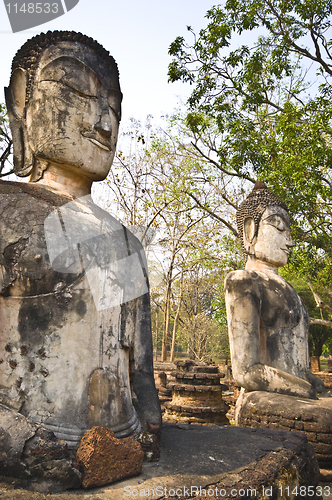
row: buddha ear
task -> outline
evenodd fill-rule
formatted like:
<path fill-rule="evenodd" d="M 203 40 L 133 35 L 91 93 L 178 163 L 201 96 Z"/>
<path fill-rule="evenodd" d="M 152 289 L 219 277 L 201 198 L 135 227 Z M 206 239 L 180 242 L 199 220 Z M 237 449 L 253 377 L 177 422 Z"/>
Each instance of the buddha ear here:
<path fill-rule="evenodd" d="M 245 248 L 248 253 L 252 253 L 252 247 L 254 246 L 255 242 L 255 236 L 256 228 L 254 219 L 251 217 L 247 217 L 244 221 L 243 230 L 244 246 Z"/>
<path fill-rule="evenodd" d="M 25 106 L 26 93 L 28 82 L 28 75 L 27 71 L 21 68 L 17 68 L 12 74 L 9 87 L 6 90 L 6 102 L 7 108 L 10 112 L 14 114 L 15 118 L 20 119 L 24 118 Z"/>
<path fill-rule="evenodd" d="M 26 106 L 25 105 L 27 85 L 28 85 L 28 74 L 26 70 L 19 68 L 12 73 L 9 87 L 5 89 L 5 93 L 6 103 L 12 136 L 13 142 L 14 171 L 16 175 L 24 177 L 30 174 L 33 162 L 33 156 L 26 138 L 27 134 L 26 132 L 25 117 Z"/>

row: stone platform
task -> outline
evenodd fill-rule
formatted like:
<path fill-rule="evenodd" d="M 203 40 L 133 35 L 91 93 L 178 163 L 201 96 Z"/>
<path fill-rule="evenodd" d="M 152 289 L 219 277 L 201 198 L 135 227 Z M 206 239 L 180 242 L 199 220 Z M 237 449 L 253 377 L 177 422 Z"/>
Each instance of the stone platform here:
<path fill-rule="evenodd" d="M 323 469 L 332 469 L 332 397 L 323 397 L 317 400 L 301 399 L 297 397 L 259 391 L 255 391 L 250 393 L 245 393 L 241 395 L 237 403 L 236 412 L 236 425 L 254 428 L 274 428 L 293 431 L 299 431 L 305 434 L 308 440 L 312 445 L 315 450 L 319 466 Z"/>
<path fill-rule="evenodd" d="M 330 395 L 331 395 L 332 385 L 332 373 L 324 372 L 321 371 L 313 373 L 321 379 Z"/>
<path fill-rule="evenodd" d="M 315 491 L 319 478 L 319 470 L 313 449 L 303 434 L 298 434 L 277 430 L 195 425 L 165 424 L 162 431 L 161 457 L 159 462 L 143 464 L 143 471 L 141 475 L 109 486 L 87 491 L 79 490 L 53 495 L 46 495 L 19 490 L 8 491 L 0 486 L 0 500 L 80 500 L 124 500 L 130 498 L 147 498 L 151 500 L 160 500 L 168 498 L 187 499 L 253 498 L 260 499 L 281 497 L 279 488 L 283 488 L 281 498 L 288 498 L 286 487 L 295 488 L 312 486 Z M 317 498 L 312 494 L 300 498 Z M 196 494 L 201 486 L 201 494 Z"/>

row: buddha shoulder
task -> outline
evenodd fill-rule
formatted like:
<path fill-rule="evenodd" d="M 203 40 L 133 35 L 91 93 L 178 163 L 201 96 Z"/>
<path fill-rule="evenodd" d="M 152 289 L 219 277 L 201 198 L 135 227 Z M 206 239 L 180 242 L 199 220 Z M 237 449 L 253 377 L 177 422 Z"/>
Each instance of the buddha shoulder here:
<path fill-rule="evenodd" d="M 50 264 L 44 229 L 45 219 L 55 210 L 69 201 L 68 197 L 58 195 L 46 189 L 25 183 L 6 181 L 0 181 L 0 294 L 9 295 L 23 294 L 24 296 L 37 295 L 54 291 L 62 279 L 66 285 L 70 283 L 78 276 L 69 274 L 60 278 L 59 274 L 55 272 Z M 24 293 L 20 291 L 24 285 Z"/>
<path fill-rule="evenodd" d="M 252 286 L 258 282 L 265 278 L 262 277 L 262 273 L 258 273 L 254 271 L 241 270 L 232 271 L 228 273 L 225 279 L 225 290 L 227 287 L 248 286 Z"/>
<path fill-rule="evenodd" d="M 18 198 L 33 199 L 45 204 L 50 205 L 54 207 L 64 205 L 62 204 L 67 203 L 72 199 L 67 196 L 58 194 L 40 185 L 30 183 L 7 181 L 0 180 L 0 186 L 1 206 L 5 205 L 7 200 Z"/>

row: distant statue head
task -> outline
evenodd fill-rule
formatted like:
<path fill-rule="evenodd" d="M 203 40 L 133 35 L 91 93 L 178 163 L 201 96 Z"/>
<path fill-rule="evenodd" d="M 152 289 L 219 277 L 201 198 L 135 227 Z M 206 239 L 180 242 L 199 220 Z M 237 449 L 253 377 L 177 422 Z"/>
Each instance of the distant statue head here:
<path fill-rule="evenodd" d="M 104 179 L 107 175 L 112 163 L 116 146 L 121 110 L 122 95 L 120 90 L 118 69 L 114 60 L 102 46 L 91 38 L 76 32 L 61 31 L 41 34 L 27 41 L 17 53 L 13 61 L 10 84 L 6 91 L 6 100 L 13 137 L 14 155 L 14 172 L 21 177 L 30 175 L 30 181 L 39 181 L 50 166 L 85 178 L 92 182 Z"/>
<path fill-rule="evenodd" d="M 285 203 L 278 199 L 274 193 L 268 189 L 264 182 L 257 181 L 253 190 L 246 199 L 240 206 L 237 213 L 237 222 L 239 234 L 243 248 L 248 260 L 247 267 L 253 264 L 254 261 L 259 261 L 276 268 L 286 265 L 288 258 L 289 248 L 293 245 L 290 232 L 290 222 L 287 207 Z"/>

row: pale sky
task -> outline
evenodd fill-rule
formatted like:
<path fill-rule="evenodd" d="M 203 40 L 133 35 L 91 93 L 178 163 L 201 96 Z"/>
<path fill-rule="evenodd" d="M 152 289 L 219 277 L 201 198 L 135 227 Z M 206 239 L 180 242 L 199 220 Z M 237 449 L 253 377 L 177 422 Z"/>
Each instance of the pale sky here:
<path fill-rule="evenodd" d="M 97 40 L 111 53 L 118 63 L 122 91 L 124 95 L 123 106 L 123 123 L 131 117 L 143 120 L 150 113 L 157 119 L 163 114 L 172 112 L 180 100 L 185 101 L 191 91 L 190 87 L 181 83 L 167 84 L 167 68 L 171 59 L 168 55 L 168 46 L 179 34 L 189 40 L 186 25 L 191 25 L 196 32 L 205 26 L 204 14 L 214 4 L 213 0 L 93 0 L 81 0 L 71 11 L 56 19 L 32 29 L 13 34 L 9 22 L 4 2 L 0 2 L 0 43 L 1 49 L 0 102 L 4 102 L 3 88 L 9 84 L 11 62 L 16 52 L 26 40 L 39 33 L 51 30 L 72 30 L 81 32 Z"/>

